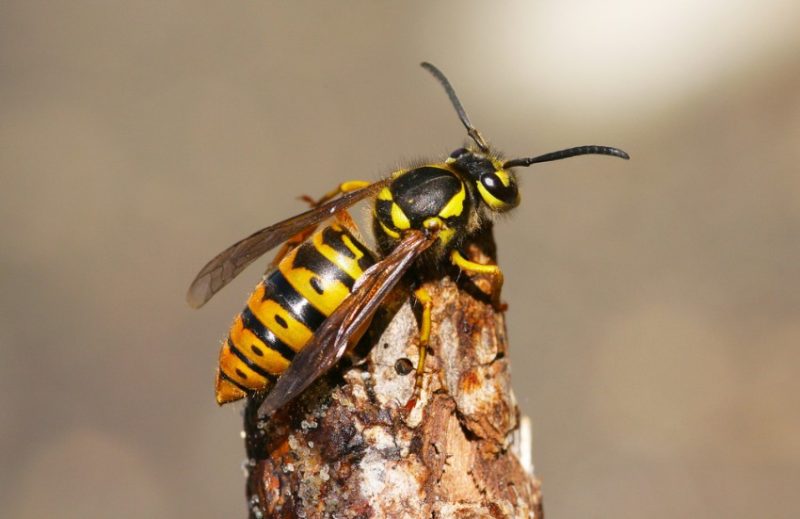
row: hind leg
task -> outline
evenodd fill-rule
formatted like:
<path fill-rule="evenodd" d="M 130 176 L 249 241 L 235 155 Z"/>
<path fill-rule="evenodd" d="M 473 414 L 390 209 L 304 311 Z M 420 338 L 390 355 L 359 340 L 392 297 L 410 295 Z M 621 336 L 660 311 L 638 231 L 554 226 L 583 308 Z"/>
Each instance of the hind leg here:
<path fill-rule="evenodd" d="M 432 299 L 429 292 L 424 288 L 419 288 L 414 291 L 414 297 L 422 306 L 422 311 L 420 327 L 420 334 L 418 350 L 418 361 L 415 373 L 415 383 L 412 395 L 406 403 L 403 409 L 406 413 L 410 413 L 415 406 L 420 394 L 422 388 L 425 360 L 430 339 L 431 329 L 431 317 Z"/>

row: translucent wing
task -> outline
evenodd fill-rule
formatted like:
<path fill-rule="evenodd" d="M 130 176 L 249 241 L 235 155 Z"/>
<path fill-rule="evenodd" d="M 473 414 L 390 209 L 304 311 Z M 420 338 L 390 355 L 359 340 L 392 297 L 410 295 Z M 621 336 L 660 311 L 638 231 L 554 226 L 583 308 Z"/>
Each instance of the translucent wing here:
<path fill-rule="evenodd" d="M 207 302 L 212 296 L 226 285 L 255 260 L 266 252 L 306 229 L 318 224 L 362 200 L 375 194 L 390 182 L 390 179 L 384 179 L 361 189 L 347 193 L 335 199 L 288 219 L 258 231 L 234 244 L 217 255 L 202 268 L 191 284 L 187 293 L 187 300 L 190 306 L 198 308 Z"/>
<path fill-rule="evenodd" d="M 294 358 L 287 370 L 283 373 L 260 406 L 259 417 L 265 419 L 296 397 L 314 381 L 333 366 L 342 356 L 350 345 L 360 339 L 378 308 L 418 256 L 434 243 L 436 236 L 428 237 L 420 231 L 410 231 L 389 255 L 368 269 L 358 281 L 353 292 L 323 323 L 309 342 Z"/>

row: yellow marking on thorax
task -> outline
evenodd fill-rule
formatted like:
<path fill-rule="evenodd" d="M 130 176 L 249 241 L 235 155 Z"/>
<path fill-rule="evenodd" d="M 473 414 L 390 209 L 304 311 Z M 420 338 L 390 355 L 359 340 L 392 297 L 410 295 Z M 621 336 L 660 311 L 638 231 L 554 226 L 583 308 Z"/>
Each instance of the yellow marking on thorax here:
<path fill-rule="evenodd" d="M 262 368 L 267 372 L 276 375 L 280 375 L 288 368 L 290 361 L 262 341 L 250 330 L 245 327 L 240 314 L 234 321 L 229 333 L 232 342 L 250 361 Z M 262 354 L 259 356 L 253 351 L 252 346 L 256 346 Z"/>
<path fill-rule="evenodd" d="M 279 265 L 279 270 L 298 293 L 306 299 L 318 310 L 327 317 L 339 306 L 351 292 L 346 285 L 337 279 L 325 279 L 308 269 L 301 266 L 292 268 L 296 254 L 296 250 L 287 256 Z M 316 284 L 323 290 L 322 294 L 317 292 L 312 284 L 312 279 L 316 279 Z"/>
<path fill-rule="evenodd" d="M 400 238 L 400 234 L 389 228 L 379 219 L 376 214 L 376 219 L 380 225 L 384 233 L 391 237 L 391 238 L 398 239 Z"/>
<path fill-rule="evenodd" d="M 465 188 L 462 181 L 460 191 L 452 197 L 438 214 L 442 218 L 448 218 L 461 215 L 463 213 L 466 194 Z"/>
<path fill-rule="evenodd" d="M 392 194 L 388 186 L 383 188 L 382 188 L 377 197 L 378 200 L 390 201 L 393 200 Z"/>
<path fill-rule="evenodd" d="M 263 300 L 264 285 L 260 284 L 249 300 L 248 305 L 252 313 L 271 331 L 282 341 L 295 351 L 299 351 L 310 339 L 313 334 L 304 324 L 293 318 L 289 312 L 272 299 Z"/>
<path fill-rule="evenodd" d="M 506 171 L 501 168 L 495 171 L 495 175 L 499 178 L 501 182 L 505 187 L 509 187 L 510 183 L 510 177 L 507 171 Z"/>
<path fill-rule="evenodd" d="M 476 183 L 478 190 L 481 195 L 482 199 L 491 207 L 496 209 L 500 209 L 507 208 L 508 204 L 497 198 L 493 195 L 484 187 L 481 182 Z"/>
<path fill-rule="evenodd" d="M 392 202 L 390 212 L 392 223 L 396 229 L 404 230 L 410 228 L 410 222 L 408 218 L 405 214 L 400 206 L 396 202 Z"/>
<path fill-rule="evenodd" d="M 340 268 L 354 279 L 358 279 L 363 273 L 363 271 L 358 263 L 359 260 L 364 257 L 364 252 L 354 244 L 348 235 L 342 235 L 342 241 L 345 245 L 353 254 L 356 258 L 352 258 L 337 251 L 331 246 L 324 242 L 323 233 L 319 232 L 312 237 L 313 243 L 317 250 L 325 257 L 334 264 Z M 334 230 L 341 231 L 341 227 L 333 226 Z"/>

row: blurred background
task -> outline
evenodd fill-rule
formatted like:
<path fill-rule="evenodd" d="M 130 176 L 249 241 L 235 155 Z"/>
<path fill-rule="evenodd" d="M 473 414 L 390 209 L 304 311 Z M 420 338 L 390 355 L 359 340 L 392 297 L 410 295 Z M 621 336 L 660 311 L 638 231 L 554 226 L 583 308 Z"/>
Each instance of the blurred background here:
<path fill-rule="evenodd" d="M 501 264 L 505 270 L 514 387 L 522 408 L 534 423 L 534 457 L 548 517 L 795 517 L 800 471 L 800 50 L 800 2 L 739 0 L 470 2 L 195 2 L 171 0 L 132 2 L 49 2 L 5 0 L 0 7 L 0 381 L 0 517 L 20 518 L 245 517 L 239 408 L 216 408 L 212 387 L 219 340 L 261 274 L 265 258 L 198 312 L 184 304 L 185 288 L 205 261 L 239 238 L 304 208 L 296 194 L 319 195 L 345 178 L 376 179 L 409 159 L 440 157 L 462 143 L 466 136 L 441 89 L 417 64 L 428 59 L 448 73 L 478 128 L 509 156 L 528 156 L 580 144 L 619 145 L 634 157 L 628 162 L 593 156 L 540 165 L 521 172 L 523 204 L 496 228 Z"/>

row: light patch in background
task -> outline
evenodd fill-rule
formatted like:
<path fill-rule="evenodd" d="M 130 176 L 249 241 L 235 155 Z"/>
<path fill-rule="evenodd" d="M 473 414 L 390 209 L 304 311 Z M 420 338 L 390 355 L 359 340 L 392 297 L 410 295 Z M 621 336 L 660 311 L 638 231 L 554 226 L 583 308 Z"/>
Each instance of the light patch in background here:
<path fill-rule="evenodd" d="M 785 0 L 769 0 L 762 2 L 712 0 L 697 2 L 688 0 L 649 2 L 622 0 L 611 2 L 596 0 L 560 0 L 539 2 L 514 2 L 496 16 L 487 16 L 487 11 L 471 10 L 463 14 L 470 18 L 469 27 L 462 32 L 468 43 L 479 42 L 481 61 L 490 64 L 492 79 L 482 86 L 493 90 L 493 97 L 515 105 L 535 97 L 539 102 L 559 104 L 559 117 L 572 117 L 577 123 L 589 118 L 633 118 L 645 120 L 699 91 L 709 87 L 721 76 L 730 76 L 756 62 L 767 64 L 791 57 L 798 50 L 797 22 L 800 18 L 800 2 Z M 513 77 L 513 81 L 502 81 L 503 74 Z"/>

